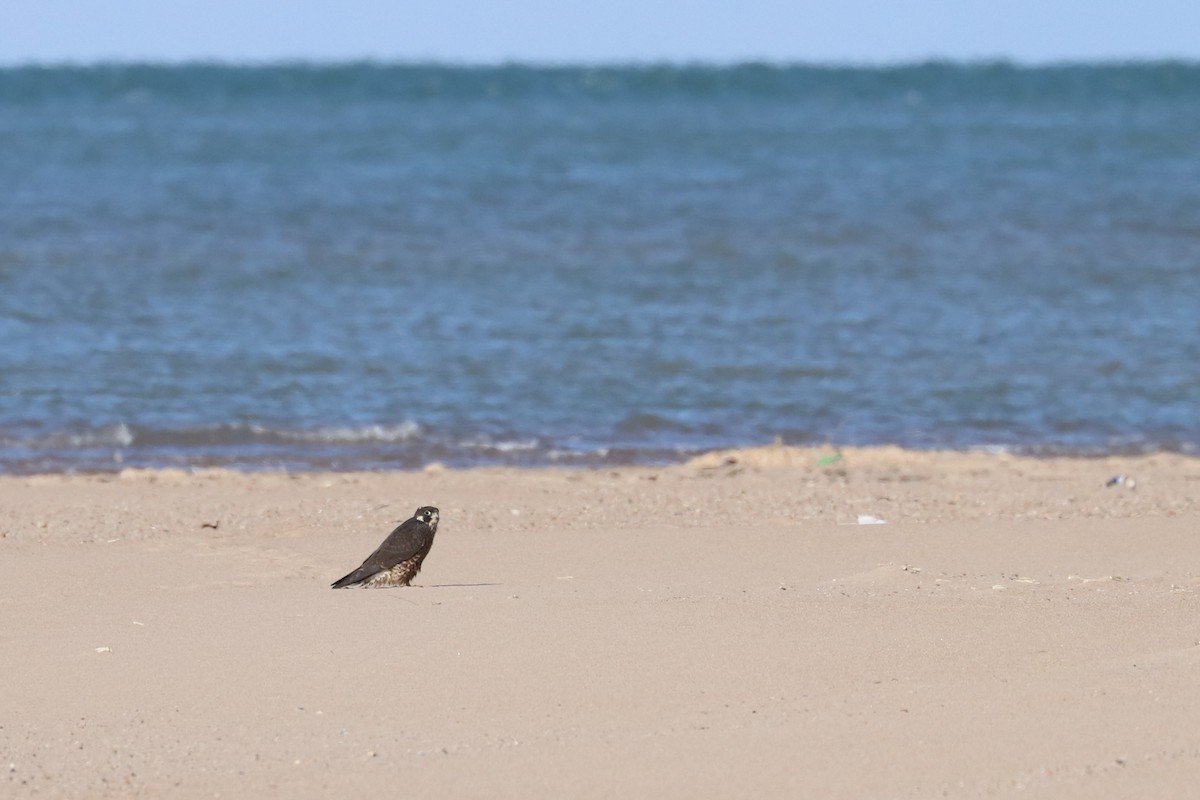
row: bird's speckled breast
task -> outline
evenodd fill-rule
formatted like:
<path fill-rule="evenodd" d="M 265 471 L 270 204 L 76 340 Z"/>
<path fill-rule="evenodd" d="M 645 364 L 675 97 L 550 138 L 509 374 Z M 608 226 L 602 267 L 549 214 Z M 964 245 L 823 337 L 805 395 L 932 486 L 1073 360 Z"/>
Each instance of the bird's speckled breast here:
<path fill-rule="evenodd" d="M 420 570 L 420 565 L 423 557 L 420 556 L 403 561 L 390 569 L 374 574 L 357 585 L 362 588 L 383 588 L 407 586 Z"/>

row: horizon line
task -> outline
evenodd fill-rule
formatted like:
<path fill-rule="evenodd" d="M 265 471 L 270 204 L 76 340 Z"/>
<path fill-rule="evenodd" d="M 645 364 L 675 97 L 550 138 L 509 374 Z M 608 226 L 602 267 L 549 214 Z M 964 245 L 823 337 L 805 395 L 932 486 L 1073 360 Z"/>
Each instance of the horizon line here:
<path fill-rule="evenodd" d="M 930 55 L 922 57 L 867 59 L 783 59 L 750 57 L 729 59 L 705 58 L 552 59 L 523 58 L 481 59 L 378 57 L 283 57 L 261 58 L 193 57 L 167 58 L 121 57 L 43 59 L 0 59 L 0 70 L 21 69 L 78 69 L 124 67 L 179 67 L 268 68 L 297 67 L 333 68 L 366 66 L 389 67 L 429 67 L 451 69 L 485 69 L 508 68 L 543 69 L 609 69 L 684 68 L 731 69 L 743 67 L 841 69 L 899 69 L 929 66 L 1005 67 L 1016 69 L 1174 65 L 1200 68 L 1200 57 L 1161 56 L 1023 59 L 1006 56 L 951 57 Z"/>

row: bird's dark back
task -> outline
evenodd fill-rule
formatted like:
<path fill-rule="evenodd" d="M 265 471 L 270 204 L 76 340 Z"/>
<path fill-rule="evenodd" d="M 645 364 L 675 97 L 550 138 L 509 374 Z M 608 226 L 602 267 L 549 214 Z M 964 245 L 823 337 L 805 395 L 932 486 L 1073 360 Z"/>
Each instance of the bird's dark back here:
<path fill-rule="evenodd" d="M 402 523 L 392 531 L 371 560 L 389 567 L 392 565 L 416 556 L 425 556 L 431 549 L 436 529 L 415 517 Z"/>

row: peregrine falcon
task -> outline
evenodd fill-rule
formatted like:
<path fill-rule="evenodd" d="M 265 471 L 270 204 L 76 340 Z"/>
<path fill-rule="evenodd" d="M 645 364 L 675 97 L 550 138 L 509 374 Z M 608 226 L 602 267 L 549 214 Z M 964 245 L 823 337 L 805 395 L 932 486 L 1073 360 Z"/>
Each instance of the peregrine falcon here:
<path fill-rule="evenodd" d="M 372 588 L 407 586 L 420 570 L 423 561 L 430 551 L 439 521 L 439 511 L 436 507 L 425 506 L 417 509 L 413 516 L 394 529 L 377 549 L 354 571 L 331 584 L 331 588 L 359 587 Z"/>

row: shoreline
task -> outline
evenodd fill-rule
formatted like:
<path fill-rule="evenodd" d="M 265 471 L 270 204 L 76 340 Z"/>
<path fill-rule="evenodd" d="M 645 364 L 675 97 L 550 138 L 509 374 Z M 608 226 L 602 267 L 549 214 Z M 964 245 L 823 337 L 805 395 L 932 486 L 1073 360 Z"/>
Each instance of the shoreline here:
<path fill-rule="evenodd" d="M 515 481 L 542 487 L 561 487 L 597 480 L 605 484 L 615 504 L 637 500 L 642 517 L 675 522 L 669 506 L 655 508 L 655 487 L 685 487 L 696 480 L 716 479 L 712 486 L 738 485 L 738 491 L 755 500 L 759 514 L 781 522 L 853 521 L 859 513 L 893 521 L 925 522 L 970 519 L 1019 520 L 1035 518 L 1200 514 L 1200 458 L 1174 453 L 1098 457 L 1024 456 L 988 451 L 916 451 L 896 447 L 842 448 L 771 446 L 710 451 L 676 464 L 657 466 L 586 467 L 529 467 L 485 466 L 457 469 L 435 463 L 418 470 L 296 472 L 284 470 L 245 471 L 222 468 L 127 468 L 115 473 L 0 475 L 0 498 L 21 488 L 104 486 L 206 487 L 234 483 L 270 491 L 290 487 L 360 486 L 368 493 L 383 491 L 418 496 L 427 491 L 463 496 L 461 511 L 470 513 L 468 497 L 491 498 L 493 483 Z M 775 485 L 782 480 L 792 491 L 781 495 Z"/>
<path fill-rule="evenodd" d="M 491 456 L 429 458 L 418 452 L 404 451 L 402 456 L 377 453 L 338 456 L 316 455 L 322 448 L 264 460 L 221 463 L 186 463 L 165 454 L 156 459 L 134 457 L 115 447 L 111 456 L 78 459 L 46 457 L 8 460 L 0 469 L 0 477 L 25 477 L 44 475 L 99 476 L 118 475 L 127 470 L 205 472 L 324 474 L 419 472 L 430 468 L 458 471 L 485 468 L 502 468 L 524 470 L 569 470 L 651 468 L 663 469 L 687 464 L 719 454 L 774 452 L 792 453 L 815 459 L 852 452 L 862 454 L 903 452 L 913 456 L 978 455 L 1028 459 L 1137 459 L 1158 456 L 1200 459 L 1200 450 L 1188 442 L 1172 448 L 1151 449 L 1143 446 L 1104 449 L 1095 447 L 1035 444 L 1013 445 L 980 445 L 958 448 L 909 446 L 897 444 L 845 445 L 830 443 L 791 445 L 777 440 L 769 443 L 703 448 L 646 447 L 641 449 L 621 446 L 574 451 L 524 444 L 498 443 L 490 448 Z M 337 466 L 344 461 L 352 466 Z"/>
<path fill-rule="evenodd" d="M 1200 616 L 1200 459 L 1169 455 L 1094 460 L 846 448 L 838 462 L 819 464 L 829 449 L 768 447 L 712 453 L 679 466 L 608 469 L 428 469 L 420 472 L 303 474 L 133 469 L 117 476 L 0 476 L 0 605 L 6 681 L 0 689 L 0 747 L 7 756 L 0 784 L 13 797 L 284 796 L 303 799 L 404 787 L 417 796 L 888 796 L 1182 797 L 1200 778 L 1193 723 L 1200 713 Z M 411 588 L 334 592 L 328 584 L 358 564 L 399 520 L 426 503 L 441 507 L 442 522 L 432 551 Z M 1116 473 L 1135 482 L 1105 486 Z"/>

